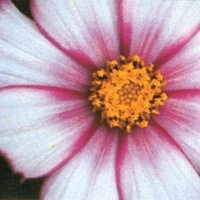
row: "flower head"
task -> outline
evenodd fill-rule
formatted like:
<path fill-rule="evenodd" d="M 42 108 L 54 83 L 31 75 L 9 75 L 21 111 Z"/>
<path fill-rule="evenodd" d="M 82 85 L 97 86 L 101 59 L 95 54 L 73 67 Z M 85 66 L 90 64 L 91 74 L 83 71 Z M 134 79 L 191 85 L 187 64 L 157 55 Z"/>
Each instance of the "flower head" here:
<path fill-rule="evenodd" d="M 41 192 L 41 199 L 108 200 L 161 200 L 165 199 L 198 200 L 200 196 L 200 180 L 198 174 L 200 170 L 200 60 L 200 1 L 173 1 L 101 0 L 75 1 L 67 0 L 31 1 L 31 8 L 34 20 L 27 19 L 13 5 L 10 0 L 0 0 L 0 103 L 1 107 L 0 138 L 0 151 L 9 161 L 14 171 L 28 178 L 47 177 Z"/>

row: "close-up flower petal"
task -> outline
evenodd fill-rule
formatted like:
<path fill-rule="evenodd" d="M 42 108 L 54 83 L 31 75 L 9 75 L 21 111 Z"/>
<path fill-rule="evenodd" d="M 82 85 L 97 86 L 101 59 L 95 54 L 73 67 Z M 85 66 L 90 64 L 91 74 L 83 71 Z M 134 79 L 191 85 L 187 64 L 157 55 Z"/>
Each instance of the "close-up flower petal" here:
<path fill-rule="evenodd" d="M 170 137 L 166 135 L 164 131 L 155 125 L 144 130 L 136 130 L 133 135 L 129 137 L 124 137 L 121 141 L 117 161 L 117 174 L 119 190 L 121 193 L 121 197 L 129 200 L 140 199 L 144 200 L 155 199 L 175 199 L 179 200 L 184 199 L 198 199 L 200 192 L 200 180 L 198 175 L 187 159 Z"/>
<path fill-rule="evenodd" d="M 0 44 L 1 42 L 0 49 L 0 86 L 27 84 L 36 85 L 40 84 L 42 85 L 55 86 L 80 90 L 86 87 L 88 83 L 89 75 L 85 68 L 74 61 L 57 49 L 47 40 L 41 35 L 32 21 L 26 18 L 12 5 L 10 1 L 0 1 Z"/>
<path fill-rule="evenodd" d="M 0 103 L 1 107 L 0 118 L 0 154 L 14 174 L 21 177 L 20 183 L 27 179 L 38 178 L 43 183 L 37 197 L 43 200 L 172 200 L 200 200 L 200 195 L 200 116 L 200 1 L 146 0 L 90 0 L 86 1 L 76 0 L 48 0 L 50 1 L 33 0 L 27 1 L 30 7 L 26 16 L 13 4 L 13 0 L 0 0 Z M 4 200 L 9 196 L 3 196 Z"/>
<path fill-rule="evenodd" d="M 196 170 L 200 173 L 200 156 L 199 158 L 200 150 L 200 138 L 199 134 L 200 125 L 199 121 L 200 121 L 200 90 L 194 90 L 187 93 L 186 95 L 183 91 L 181 91 L 171 94 L 171 97 L 166 104 L 166 106 L 161 109 L 162 115 L 158 117 L 156 116 L 155 118 L 157 121 L 168 133 L 177 143 L 181 147 L 184 152 L 189 158 Z"/>
<path fill-rule="evenodd" d="M 1 111 L 0 116 L 1 120 L 0 127 L 1 135 L 0 142 L 1 150 L 8 158 L 14 167 L 15 172 L 20 172 L 26 177 L 36 177 L 45 175 L 67 159 L 72 154 L 79 150 L 91 135 L 93 121 L 87 108 L 85 101 L 80 99 L 80 94 L 70 91 L 62 91 L 61 89 L 45 87 L 41 88 L 24 87 L 22 88 L 17 87 L 0 90 L 0 99 Z"/>
<path fill-rule="evenodd" d="M 73 158 L 62 168 L 55 173 L 50 176 L 46 181 L 43 187 L 42 199 L 51 199 L 52 196 L 56 200 L 74 199 L 79 200 L 93 199 L 97 200 L 106 199 L 118 199 L 118 194 L 116 185 L 115 170 L 115 161 L 117 149 L 117 138 L 118 134 L 114 133 L 110 134 L 109 131 L 104 128 L 99 128 L 95 133 L 83 150 L 77 155 Z"/>
<path fill-rule="evenodd" d="M 200 2 L 194 1 L 166 1 L 154 0 L 156 1 L 148 0 L 143 1 L 135 0 L 123 0 L 121 4 L 121 29 L 123 52 L 126 56 L 131 56 L 135 54 L 141 55 L 145 60 L 149 63 L 155 62 L 160 65 L 167 61 L 178 53 L 187 43 L 193 36 L 199 32 L 200 28 L 199 3 Z"/>
<path fill-rule="evenodd" d="M 117 12 L 118 8 L 116 2 L 112 0 L 109 1 L 105 0 L 93 0 L 83 1 L 79 0 L 73 1 L 53 0 L 49 0 L 47 5 L 46 2 L 39 0 L 32 0 L 32 7 L 33 15 L 39 28 L 46 37 L 50 39 L 56 46 L 64 51 L 68 55 L 75 59 L 75 60 L 91 67 L 97 66 L 100 67 L 104 64 L 106 60 L 111 60 L 119 56 L 120 52 L 119 45 L 119 33 L 117 27 L 118 23 L 117 18 Z M 57 22 L 52 24 L 52 19 Z"/>

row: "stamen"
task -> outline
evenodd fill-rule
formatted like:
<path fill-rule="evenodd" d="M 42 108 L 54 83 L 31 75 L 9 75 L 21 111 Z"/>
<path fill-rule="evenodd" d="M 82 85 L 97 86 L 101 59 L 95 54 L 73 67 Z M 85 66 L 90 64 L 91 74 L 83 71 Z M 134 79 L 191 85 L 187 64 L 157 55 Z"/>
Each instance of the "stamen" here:
<path fill-rule="evenodd" d="M 93 112 L 100 112 L 101 116 L 101 122 L 106 121 L 111 128 L 115 127 L 119 127 L 120 129 L 124 129 L 128 132 L 130 132 L 133 125 L 136 125 L 142 128 L 148 126 L 152 114 L 159 114 L 159 107 L 163 105 L 167 99 L 167 95 L 162 91 L 162 87 L 167 84 L 162 75 L 159 71 L 156 71 L 153 64 L 147 66 L 145 63 L 139 56 L 135 55 L 126 59 L 124 56 L 120 56 L 120 61 L 114 60 L 106 63 L 105 69 L 101 69 L 93 73 L 93 78 L 91 90 L 91 94 L 89 98 L 93 106 Z"/>

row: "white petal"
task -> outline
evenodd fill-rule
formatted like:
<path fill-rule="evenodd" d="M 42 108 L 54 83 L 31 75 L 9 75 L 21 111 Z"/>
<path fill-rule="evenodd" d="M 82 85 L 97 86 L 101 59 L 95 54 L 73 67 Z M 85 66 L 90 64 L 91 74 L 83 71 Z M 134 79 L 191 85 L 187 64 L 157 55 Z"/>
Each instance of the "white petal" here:
<path fill-rule="evenodd" d="M 69 157 L 76 153 L 87 140 L 94 131 L 93 120 L 92 115 L 85 104 L 85 100 L 81 99 L 79 94 L 71 91 L 63 90 L 57 88 L 41 87 L 11 87 L 9 88 L 0 90 L 0 103 L 1 107 L 0 118 L 0 150 L 9 160 L 15 172 L 21 173 L 27 177 L 36 177 L 45 175 L 57 167 Z"/>
<path fill-rule="evenodd" d="M 124 0 L 121 9 L 120 13 L 122 36 L 122 45 L 124 54 L 131 55 L 138 54 L 145 60 L 149 63 L 153 63 L 155 62 L 157 66 L 161 65 L 172 57 L 176 55 L 181 49 L 193 36 L 199 32 L 200 28 L 200 14 L 199 16 L 200 2 L 198 1 L 175 1 L 147 0 L 143 1 L 137 0 Z"/>
<path fill-rule="evenodd" d="M 167 62 L 162 65 L 159 69 L 164 76 L 165 80 L 167 80 L 167 84 L 165 88 L 167 90 L 173 91 L 174 90 L 191 89 L 200 88 L 200 44 L 200 30 L 199 33 L 194 37 L 188 43 L 182 50 Z"/>
<path fill-rule="evenodd" d="M 121 141 L 117 159 L 117 178 L 119 185 L 121 199 L 130 200 L 162 200 L 166 199 L 170 200 L 174 199 L 179 200 L 189 200 L 193 199 L 198 200 L 200 196 L 200 180 L 198 175 L 192 167 L 187 159 L 170 137 L 160 129 L 157 127 L 149 127 L 142 130 L 137 130 L 127 137 L 126 137 Z"/>
<path fill-rule="evenodd" d="M 14 7 L 12 3 L 9 1 L 0 1 L 0 86 L 27 84 L 38 84 L 63 87 L 79 90 L 83 89 L 88 83 L 89 72 L 77 63 L 71 60 L 41 35 L 35 26 L 33 22 L 24 16 Z"/>
<path fill-rule="evenodd" d="M 188 157 L 197 171 L 200 173 L 200 116 L 200 90 L 193 91 L 185 91 L 170 93 L 170 97 L 167 101 L 165 106 L 160 110 L 161 114 L 154 117 L 168 133 L 177 143 Z"/>
<path fill-rule="evenodd" d="M 116 186 L 115 175 L 115 161 L 117 141 L 117 135 L 113 132 L 109 132 L 103 128 L 100 128 L 95 134 L 88 143 L 83 150 L 70 161 L 60 170 L 50 176 L 47 180 L 44 186 L 42 194 L 42 199 L 47 200 L 64 200 L 68 199 L 81 200 L 118 200 L 118 195 Z"/>
<path fill-rule="evenodd" d="M 79 0 L 74 1 L 72 0 L 49 0 L 47 5 L 46 1 L 37 0 L 32 0 L 32 9 L 33 15 L 37 23 L 39 28 L 42 32 L 49 39 L 61 49 L 66 53 L 82 64 L 93 67 L 95 66 L 102 67 L 106 60 L 110 60 L 118 58 L 119 54 L 119 40 L 117 26 L 117 6 L 116 1 L 112 0 L 106 1 L 108 0 L 89 0 L 85 1 Z"/>

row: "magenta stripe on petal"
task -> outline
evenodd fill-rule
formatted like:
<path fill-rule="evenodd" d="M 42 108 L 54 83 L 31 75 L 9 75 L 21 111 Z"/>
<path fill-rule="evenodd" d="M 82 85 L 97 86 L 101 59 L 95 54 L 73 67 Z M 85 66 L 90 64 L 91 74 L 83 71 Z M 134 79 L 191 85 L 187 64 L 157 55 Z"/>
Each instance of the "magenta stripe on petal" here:
<path fill-rule="evenodd" d="M 58 0 L 57 2 L 50 0 L 48 4 L 44 4 L 43 2 L 37 0 L 33 0 L 31 5 L 31 9 L 37 25 L 40 30 L 51 42 L 68 55 L 78 62 L 86 67 L 93 69 L 101 67 L 105 64 L 106 60 L 110 60 L 115 59 L 119 56 L 119 46 L 117 25 L 116 6 L 115 1 L 110 1 L 104 0 L 100 1 L 96 0 L 84 2 L 77 0 L 79 1 L 74 2 Z M 53 16 L 57 23 L 51 23 L 51 17 Z M 48 16 L 49 12 L 51 12 L 51 16 Z M 66 9 L 69 12 L 65 12 Z"/>
<path fill-rule="evenodd" d="M 200 184 L 199 177 L 187 158 L 174 140 L 161 128 L 154 123 L 146 129 L 134 129 L 131 135 L 129 134 L 121 138 L 118 148 L 117 157 L 116 161 L 117 165 L 116 172 L 118 189 L 121 199 L 137 200 L 162 199 L 180 199 L 178 200 L 187 199 L 197 199 L 200 194 L 200 190 L 199 188 Z"/>
<path fill-rule="evenodd" d="M 11 85 L 13 86 L 8 86 L 1 88 L 0 87 L 0 92 L 2 92 L 8 90 L 15 90 L 15 89 L 19 90 L 23 89 L 22 90 L 26 89 L 29 90 L 38 90 L 49 92 L 51 93 L 51 97 L 56 99 L 60 101 L 70 100 L 81 99 L 85 99 L 88 97 L 82 92 L 81 92 L 73 90 L 62 88 L 50 86 L 34 85 Z"/>
<path fill-rule="evenodd" d="M 110 200 L 110 199 L 117 200 L 118 198 L 118 194 L 116 189 L 115 176 L 115 161 L 117 141 L 117 134 L 116 134 L 104 127 L 100 127 L 95 133 L 84 148 L 75 156 L 64 166 L 49 177 L 46 181 L 43 187 L 41 196 L 44 200 L 52 197 L 52 196 L 56 199 L 63 200 L 67 199 L 86 200 L 84 199 L 93 200 L 103 200 L 101 199 Z"/>
<path fill-rule="evenodd" d="M 54 168 L 45 175 L 50 175 L 60 169 L 68 163 L 76 154 L 80 153 L 81 150 L 85 147 L 92 137 L 99 127 L 95 122 L 94 120 L 92 124 L 92 125 L 83 131 L 80 136 L 73 144 L 70 149 L 70 153 L 68 152 L 66 153 L 67 157 L 60 163 Z"/>
<path fill-rule="evenodd" d="M 81 65 L 86 68 L 90 70 L 91 71 L 97 70 L 98 69 L 93 60 L 89 58 L 85 52 L 83 52 L 80 50 L 67 49 L 61 46 L 59 42 L 58 42 L 36 21 L 37 22 L 35 22 L 37 26 L 43 35 L 50 41 L 59 49 L 67 55 L 73 59 Z M 35 7 L 37 6 L 33 5 L 33 9 L 35 9 Z"/>
<path fill-rule="evenodd" d="M 156 59 L 154 63 L 156 66 L 160 66 L 162 65 L 170 59 L 177 55 L 186 45 L 187 45 L 189 41 L 199 33 L 200 29 L 200 22 L 189 34 L 188 32 L 188 37 L 187 35 L 184 39 L 180 39 L 180 41 L 178 41 L 170 46 L 161 51 L 158 58 Z"/>
<path fill-rule="evenodd" d="M 125 161 L 125 157 L 127 149 L 126 150 L 128 143 L 127 139 L 128 135 L 124 134 L 122 135 L 120 135 L 118 145 L 118 149 L 116 159 L 116 180 L 117 188 L 119 196 L 119 199 L 121 200 L 125 199 L 123 197 L 123 189 L 121 179 L 121 166 Z"/>
<path fill-rule="evenodd" d="M 0 15 L 0 50 L 1 54 L 0 71 L 0 87 L 11 85 L 40 85 L 53 86 L 84 91 L 90 83 L 91 73 L 85 66 L 79 64 L 57 48 L 39 32 L 34 22 L 26 17 L 9 1 L 0 1 L 1 10 Z"/>
<path fill-rule="evenodd" d="M 92 134 L 93 129 L 90 128 L 94 126 L 94 119 L 92 111 L 88 107 L 88 103 L 84 96 L 79 92 L 60 88 L 44 86 L 25 86 L 13 86 L 5 87 L 0 89 L 0 101 L 1 107 L 0 118 L 2 119 L 0 122 L 0 130 L 1 134 L 0 141 L 1 150 L 9 160 L 15 172 L 20 173 L 27 177 L 39 177 L 48 174 L 67 159 L 71 152 L 78 151 L 80 142 L 85 142 L 83 134 Z"/>

